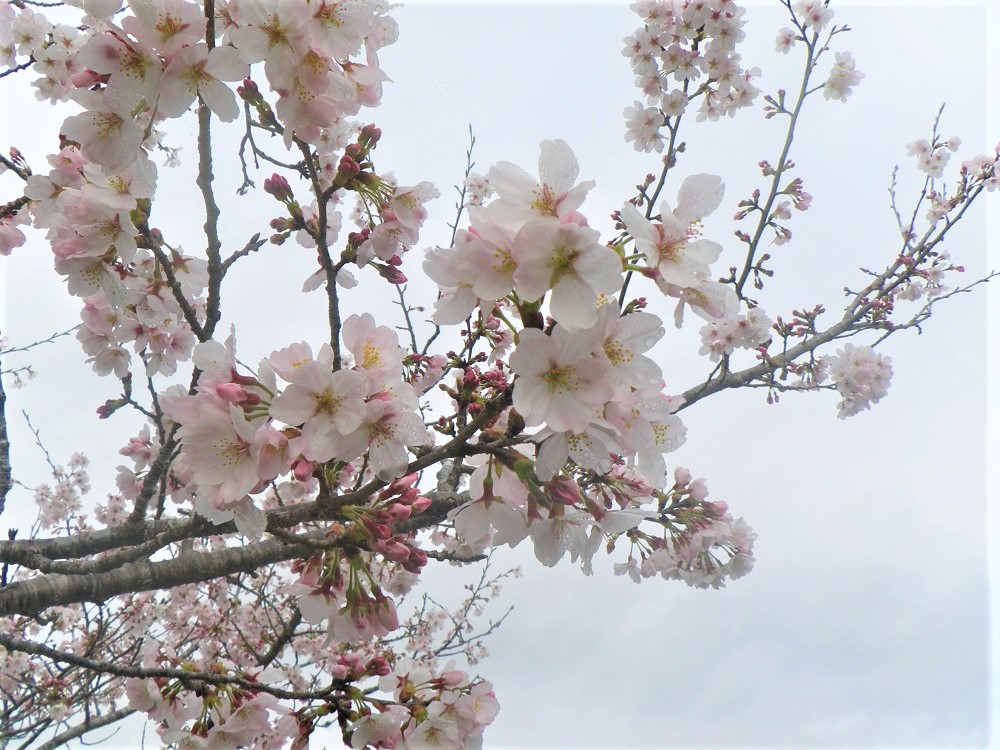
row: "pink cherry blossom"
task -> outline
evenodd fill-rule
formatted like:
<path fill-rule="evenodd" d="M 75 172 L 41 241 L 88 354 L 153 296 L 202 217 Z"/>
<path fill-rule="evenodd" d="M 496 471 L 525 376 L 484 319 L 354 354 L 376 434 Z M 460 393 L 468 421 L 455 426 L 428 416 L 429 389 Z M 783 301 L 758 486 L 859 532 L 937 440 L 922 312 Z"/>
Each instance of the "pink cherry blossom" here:
<path fill-rule="evenodd" d="M 547 140 L 541 142 L 541 153 L 538 164 L 538 179 L 534 178 L 521 168 L 509 162 L 502 161 L 490 168 L 487 176 L 497 198 L 478 213 L 473 213 L 474 222 L 480 214 L 488 221 L 502 225 L 516 231 L 528 221 L 539 217 L 560 219 L 579 208 L 582 204 L 588 191 L 596 185 L 595 181 L 576 182 L 579 171 L 578 161 L 570 148 L 563 140 Z"/>
<path fill-rule="evenodd" d="M 660 205 L 660 223 L 655 224 L 644 217 L 632 203 L 626 203 L 621 210 L 622 219 L 635 241 L 636 249 L 644 255 L 647 264 L 657 271 L 657 284 L 672 284 L 682 288 L 693 287 L 710 275 L 709 265 L 719 258 L 722 248 L 717 243 L 702 239 L 692 240 L 692 225 L 714 211 L 721 202 L 724 192 L 721 179 L 713 175 L 701 174 L 686 178 L 679 191 L 677 208 L 673 211 L 665 200 Z"/>
<path fill-rule="evenodd" d="M 397 334 L 389 327 L 376 325 L 374 317 L 368 313 L 350 315 L 343 323 L 342 332 L 343 341 L 347 349 L 355 358 L 355 366 L 359 372 L 365 374 L 374 385 L 393 379 L 398 379 L 405 352 L 399 345 Z"/>
<path fill-rule="evenodd" d="M 122 28 L 147 48 L 155 50 L 159 55 L 169 58 L 184 47 L 194 45 L 204 40 L 206 27 L 206 19 L 197 4 L 181 0 L 146 0 L 148 1 L 129 4 L 135 15 L 124 18 L 121 23 Z"/>
<path fill-rule="evenodd" d="M 550 308 L 554 319 L 568 329 L 588 328 L 596 323 L 598 294 L 614 294 L 622 284 L 621 259 L 616 253 L 599 242 L 599 234 L 594 230 L 572 224 L 558 224 L 542 219 L 534 219 L 525 224 L 515 237 L 512 255 L 518 265 L 513 275 L 516 291 L 526 301 L 536 301 L 551 289 Z"/>
<path fill-rule="evenodd" d="M 134 106 L 144 99 L 150 105 L 155 103 L 157 89 L 163 70 L 163 64 L 150 50 L 134 40 L 110 33 L 103 33 L 92 36 L 79 53 L 79 61 L 89 69 L 97 73 L 109 76 L 108 89 Z"/>
<path fill-rule="evenodd" d="M 240 81 L 249 75 L 249 66 L 239 59 L 237 51 L 232 47 L 226 46 L 216 47 L 210 50 L 207 45 L 200 43 L 185 47 L 173 55 L 163 75 L 157 109 L 160 113 L 172 118 L 182 115 L 198 97 L 223 121 L 233 121 L 241 114 L 235 95 L 222 81 Z"/>
<path fill-rule="evenodd" d="M 109 90 L 99 92 L 79 90 L 73 93 L 73 99 L 86 108 L 86 112 L 69 117 L 63 123 L 61 133 L 70 139 L 79 143 L 84 156 L 116 173 L 126 170 L 137 157 L 140 146 L 144 139 L 144 131 L 134 120 L 131 112 L 132 104 L 119 93 Z"/>
<path fill-rule="evenodd" d="M 533 328 L 521 331 L 518 345 L 510 358 L 510 367 L 517 375 L 513 395 L 514 406 L 529 426 L 547 425 L 556 431 L 584 432 L 597 409 L 611 397 L 613 390 L 608 361 L 593 356 L 596 340 L 592 333 L 571 333 L 557 325 L 551 337 Z"/>

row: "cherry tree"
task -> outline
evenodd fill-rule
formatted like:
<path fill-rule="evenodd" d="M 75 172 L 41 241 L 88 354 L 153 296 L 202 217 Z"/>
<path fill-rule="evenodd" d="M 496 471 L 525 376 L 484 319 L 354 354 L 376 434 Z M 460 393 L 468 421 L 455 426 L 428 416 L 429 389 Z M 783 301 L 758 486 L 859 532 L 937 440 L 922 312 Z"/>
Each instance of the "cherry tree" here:
<path fill-rule="evenodd" d="M 13 148 L 1 158 L 10 197 L 0 210 L 0 252 L 47 246 L 79 314 L 79 363 L 105 378 L 112 393 L 94 417 L 128 425 L 117 477 L 101 477 L 101 499 L 89 498 L 88 439 L 79 436 L 80 453 L 48 459 L 50 483 L 33 482 L 10 462 L 0 389 L 0 505 L 33 496 L 39 515 L 0 544 L 0 700 L 4 742 L 55 748 L 134 714 L 146 714 L 164 744 L 179 747 L 306 747 L 318 726 L 337 726 L 350 747 L 475 747 L 501 705 L 488 680 L 472 673 L 498 620 L 479 617 L 511 572 L 486 567 L 454 608 L 414 594 L 434 563 L 477 564 L 495 547 L 528 545 L 543 566 L 569 559 L 589 573 L 596 555 L 608 554 L 619 574 L 717 589 L 751 571 L 755 533 L 689 469 L 668 462 L 686 438 L 683 411 L 722 391 L 759 388 L 770 402 L 799 395 L 830 398 L 839 417 L 850 418 L 887 397 L 893 372 L 886 339 L 925 323 L 937 304 L 986 280 L 964 281 L 943 242 L 981 194 L 997 188 L 997 152 L 967 152 L 938 126 L 907 147 L 923 183 L 915 195 L 890 192 L 900 239 L 848 284 L 844 302 L 804 309 L 762 306 L 779 254 L 814 201 L 793 160 L 793 140 L 804 106 L 838 106 L 863 82 L 829 2 L 783 2 L 787 24 L 776 31 L 776 52 L 799 57 L 802 78 L 785 89 L 760 91 L 760 70 L 739 54 L 747 12 L 729 0 L 634 3 L 638 27 L 623 48 L 639 89 L 624 113 L 626 141 L 656 168 L 615 204 L 595 207 L 572 146 L 556 138 L 539 142 L 537 164 L 498 163 L 476 173 L 471 145 L 448 242 L 429 248 L 420 241 L 438 188 L 418 178 L 403 184 L 379 160 L 378 106 L 387 76 L 378 56 L 400 33 L 387 2 L 222 2 L 85 0 L 57 9 L 0 4 L 0 43 L 11 86 L 29 76 L 39 99 L 60 106 L 60 141 L 43 163 Z M 746 196 L 727 195 L 725 177 L 701 171 L 683 133 L 721 118 L 761 116 L 784 134 L 780 152 L 759 163 L 760 185 Z M 304 306 L 267 308 L 278 332 L 309 310 L 325 324 L 322 338 L 278 337 L 229 315 L 243 267 L 264 263 L 275 286 L 300 288 Z M 697 327 L 706 376 L 684 384 L 651 355 L 677 329 Z M 36 343 L 18 342 L 16 320 L 0 353 L 8 385 L 25 380 Z M 161 188 L 170 169 L 191 169 L 193 201 L 179 212 Z M 395 319 L 377 320 L 354 289 L 399 300 Z M 261 185 L 271 215 L 248 215 L 240 200 Z M 433 281 L 437 294 L 413 300 L 420 274 Z M 727 234 L 705 229 L 722 214 L 734 214 Z M 185 125 L 196 129 L 195 155 L 181 144 Z M 239 197 L 218 188 L 236 174 Z M 254 365 L 242 352 L 265 351 Z"/>

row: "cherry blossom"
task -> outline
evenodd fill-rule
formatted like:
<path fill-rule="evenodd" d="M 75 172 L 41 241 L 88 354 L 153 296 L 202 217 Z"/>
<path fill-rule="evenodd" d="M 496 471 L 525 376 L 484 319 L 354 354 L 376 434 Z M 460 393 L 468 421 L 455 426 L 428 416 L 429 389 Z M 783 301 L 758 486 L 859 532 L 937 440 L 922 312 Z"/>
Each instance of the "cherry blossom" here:
<path fill-rule="evenodd" d="M 235 95 L 222 81 L 237 81 L 246 78 L 249 72 L 247 64 L 240 60 L 236 49 L 226 46 L 210 49 L 204 43 L 185 47 L 173 55 L 163 74 L 157 111 L 170 117 L 176 117 L 184 113 L 195 99 L 199 98 L 223 121 L 234 121 L 240 114 Z"/>
<path fill-rule="evenodd" d="M 500 162 L 491 167 L 487 175 L 490 185 L 497 197 L 479 212 L 473 214 L 473 222 L 479 222 L 479 216 L 515 231 L 532 219 L 541 217 L 561 219 L 580 207 L 589 191 L 596 183 L 592 181 L 576 183 L 579 172 L 579 165 L 570 147 L 562 140 L 542 140 L 538 168 L 538 179 L 534 178 L 521 168 L 509 162 Z"/>
<path fill-rule="evenodd" d="M 825 84 L 823 90 L 826 98 L 845 102 L 852 92 L 854 86 L 858 85 L 865 75 L 856 69 L 851 52 L 835 52 L 835 63 Z"/>
<path fill-rule="evenodd" d="M 568 557 L 590 576 L 601 553 L 635 583 L 655 576 L 716 589 L 751 570 L 756 534 L 687 469 L 668 465 L 689 434 L 679 411 L 730 387 L 764 388 L 769 404 L 787 392 L 838 393 L 840 418 L 861 412 L 887 395 L 892 361 L 863 344 L 915 326 L 955 288 L 962 266 L 938 245 L 976 197 L 999 186 L 996 152 L 962 159 L 953 184 L 943 180 L 961 139 L 933 133 L 908 145 L 918 171 L 935 180 L 917 195 L 929 229 L 900 226 L 904 241 L 849 297 L 841 322 L 825 326 L 821 304 L 771 320 L 755 298 L 775 272 L 760 237 L 780 247 L 792 237 L 785 223 L 813 202 L 791 160 L 791 129 L 779 163 L 758 162 L 765 182 L 737 204 L 739 228 L 726 246 L 702 237 L 705 221 L 724 202 L 723 178 L 697 171 L 698 143 L 686 129 L 745 109 L 756 99 L 759 70 L 742 61 L 745 11 L 730 0 L 640 0 L 631 6 L 642 24 L 623 44 L 639 92 L 626 113 L 625 143 L 652 157 L 650 172 L 608 207 L 583 213 L 596 181 L 580 181 L 578 159 L 563 140 L 542 140 L 536 175 L 504 160 L 478 175 L 470 152 L 450 237 L 424 253 L 422 269 L 438 289 L 426 298 L 411 257 L 441 193 L 418 175 L 403 185 L 389 170 L 379 122 L 353 118 L 379 104 L 388 76 L 379 59 L 399 30 L 383 0 L 215 0 L 211 9 L 191 0 L 71 0 L 68 8 L 43 10 L 0 2 L 0 61 L 11 75 L 30 67 L 37 98 L 70 107 L 47 163 L 10 147 L 0 172 L 25 188 L 1 202 L 0 256 L 43 232 L 67 292 L 79 299 L 81 357 L 110 387 L 97 416 L 132 413 L 106 499 L 91 499 L 88 458 L 75 453 L 32 490 L 39 518 L 27 537 L 0 542 L 3 572 L 0 687 L 9 698 L 0 739 L 84 728 L 123 708 L 146 714 L 164 744 L 182 748 L 306 748 L 319 727 L 336 726 L 355 749 L 477 748 L 500 707 L 491 685 L 444 660 L 454 653 L 474 665 L 485 653 L 473 623 L 508 573 L 482 577 L 454 611 L 429 599 L 407 612 L 431 558 L 459 565 L 530 538 L 536 559 L 549 567 Z M 828 51 L 835 57 L 827 81 L 768 95 L 765 118 L 796 113 L 806 100 L 846 99 L 861 79 L 826 1 L 792 1 L 775 49 L 801 57 L 809 74 Z M 267 256 L 279 271 L 307 263 L 305 289 L 322 294 L 320 346 L 300 317 L 310 306 L 258 300 L 274 327 L 249 328 L 226 298 L 239 270 Z M 667 336 L 661 316 L 674 302 L 641 296 L 646 278 L 675 302 L 678 327 L 689 305 L 703 320 L 700 351 L 715 363 L 701 384 L 676 382 L 682 335 Z M 190 151 L 203 211 L 166 211 L 159 163 L 174 166 Z M 222 200 L 226 157 L 238 152 L 243 194 L 262 178 L 271 211 L 232 214 Z M 255 338 L 244 351 L 271 352 L 252 367 L 237 357 L 235 325 Z M 402 315 L 382 321 L 364 305 L 389 293 Z M 227 148 L 224 122 L 241 121 L 246 135 Z M 614 236 L 605 243 L 596 228 L 614 205 Z M 178 139 L 197 124 L 198 147 Z M 203 239 L 185 233 L 204 222 Z"/>
<path fill-rule="evenodd" d="M 138 3 L 129 6 L 135 15 L 125 17 L 121 23 L 122 28 L 147 48 L 154 50 L 163 57 L 171 57 L 183 48 L 195 45 L 205 38 L 206 20 L 203 14 L 197 6 L 184 0 L 150 0 L 146 2 Z"/>
<path fill-rule="evenodd" d="M 291 384 L 273 400 L 268 412 L 274 417 L 290 425 L 306 424 L 306 430 L 325 432 L 332 430 L 345 434 L 352 432 L 360 425 L 364 412 L 364 398 L 367 394 L 368 384 L 364 376 L 352 371 L 331 372 L 328 367 L 317 361 L 311 360 L 298 365 L 290 377 Z M 326 458 L 310 457 L 314 460 L 325 461 L 332 456 Z"/>
<path fill-rule="evenodd" d="M 84 156 L 89 160 L 97 163 L 116 173 L 127 169 L 136 158 L 138 150 L 144 139 L 144 130 L 134 120 L 131 112 L 132 104 L 119 93 L 113 90 L 106 90 L 101 93 L 77 89 L 72 96 L 76 101 L 86 108 L 86 112 L 67 118 L 63 124 L 61 132 L 68 138 L 79 143 Z"/>
<path fill-rule="evenodd" d="M 607 402 L 613 393 L 608 362 L 592 355 L 598 343 L 596 336 L 592 332 L 572 333 L 558 325 L 550 336 L 533 329 L 521 331 L 519 343 L 510 357 L 510 367 L 517 375 L 513 395 L 514 405 L 529 427 L 545 423 L 555 431 L 570 431 L 578 433 L 585 431 L 597 409 Z"/>
<path fill-rule="evenodd" d="M 621 211 L 622 220 L 636 241 L 636 249 L 643 253 L 647 264 L 657 272 L 656 281 L 662 288 L 668 284 L 683 288 L 693 288 L 710 275 L 709 265 L 719 258 L 722 248 L 717 243 L 703 239 L 692 239 L 692 225 L 713 212 L 721 203 L 724 191 L 721 179 L 712 175 L 700 174 L 686 178 L 679 189 L 677 209 L 671 210 L 666 200 L 661 203 L 659 209 L 660 223 L 655 224 L 644 217 L 632 203 L 625 204 Z"/>
<path fill-rule="evenodd" d="M 870 347 L 858 346 L 848 343 L 838 350 L 836 355 L 828 358 L 830 375 L 843 399 L 838 406 L 838 417 L 842 419 L 868 409 L 887 395 L 888 389 L 893 372 L 890 358 L 874 352 Z"/>
<path fill-rule="evenodd" d="M 566 329 L 588 328 L 596 322 L 598 294 L 613 294 L 621 285 L 621 261 L 615 252 L 599 243 L 599 234 L 594 230 L 572 224 L 557 224 L 537 218 L 525 224 L 514 239 L 512 255 L 518 266 L 513 274 L 516 292 L 526 301 L 532 302 L 541 298 L 548 290 L 552 291 L 549 303 L 552 315 Z"/>

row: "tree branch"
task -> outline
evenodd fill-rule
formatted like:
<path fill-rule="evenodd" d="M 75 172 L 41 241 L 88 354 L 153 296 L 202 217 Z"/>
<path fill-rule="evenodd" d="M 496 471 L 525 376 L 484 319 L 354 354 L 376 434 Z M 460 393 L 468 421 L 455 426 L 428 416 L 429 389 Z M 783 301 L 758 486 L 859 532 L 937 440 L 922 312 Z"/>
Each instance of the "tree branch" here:
<path fill-rule="evenodd" d="M 134 709 L 122 708 L 103 715 L 90 718 L 84 723 L 71 728 L 59 734 L 35 749 L 37 750 L 54 750 L 81 736 L 93 730 L 113 724 L 135 713 Z"/>

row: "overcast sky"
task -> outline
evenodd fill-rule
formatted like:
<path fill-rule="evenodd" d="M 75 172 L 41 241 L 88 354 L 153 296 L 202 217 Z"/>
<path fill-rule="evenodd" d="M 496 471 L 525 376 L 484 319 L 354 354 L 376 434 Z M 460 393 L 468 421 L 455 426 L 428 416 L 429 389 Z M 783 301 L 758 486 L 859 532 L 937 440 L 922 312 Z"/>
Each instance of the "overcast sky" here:
<path fill-rule="evenodd" d="M 499 555 L 501 564 L 523 565 L 525 576 L 506 587 L 502 604 L 515 603 L 515 612 L 489 644 L 492 656 L 478 667 L 494 684 L 503 710 L 486 737 L 486 748 L 597 747 L 986 746 L 989 734 L 990 642 L 987 537 L 987 454 L 987 373 L 996 378 L 996 329 L 987 325 L 987 295 L 981 291 L 944 303 L 920 336 L 904 332 L 884 346 L 896 369 L 889 395 L 876 409 L 845 421 L 836 419 L 835 395 L 788 396 L 768 407 L 762 391 L 720 394 L 683 413 L 689 441 L 667 464 L 686 465 L 758 533 L 754 573 L 720 591 L 700 591 L 657 579 L 636 586 L 600 564 L 591 579 L 565 561 L 552 570 L 537 565 L 528 545 Z M 637 98 L 620 40 L 638 24 L 622 5 L 480 6 L 413 3 L 396 11 L 402 39 L 381 56 L 390 78 L 376 121 L 385 133 L 376 156 L 404 185 L 430 179 L 446 196 L 434 204 L 421 247 L 446 241 L 453 185 L 462 175 L 468 125 L 474 126 L 478 170 L 504 158 L 534 171 L 540 139 L 561 137 L 577 151 L 583 179 L 598 180 L 582 210 L 602 230 L 645 173 L 657 169 L 656 155 L 637 154 L 624 142 L 622 109 Z M 771 317 L 823 302 L 834 316 L 845 285 L 859 286 L 858 266 L 879 266 L 891 256 L 898 240 L 885 192 L 893 165 L 901 164 L 904 203 L 917 179 L 904 144 L 927 136 L 939 104 L 947 102 L 941 131 L 964 139 L 956 161 L 990 150 L 1000 136 L 996 112 L 988 135 L 986 101 L 996 97 L 996 22 L 983 4 L 835 5 L 837 21 L 855 30 L 838 38 L 838 49 L 850 49 L 866 77 L 848 104 L 814 99 L 792 153 L 815 205 L 792 219 L 793 244 L 772 251 L 778 273 L 760 298 Z M 28 409 L 58 458 L 91 443 L 121 444 L 122 425 L 94 424 L 91 410 L 115 393 L 97 378 L 62 380 L 61 368 L 79 354 L 73 340 L 38 351 L 39 379 L 10 396 L 16 467 L 38 465 L 17 412 Z M 292 340 L 323 340 L 321 298 L 297 294 L 310 262 L 289 246 L 235 279 L 225 314 L 237 325 L 241 357 L 251 362 Z M 695 125 L 683 133 L 689 147 L 663 195 L 673 201 L 682 176 L 699 172 L 722 174 L 728 187 L 723 209 L 706 223 L 706 235 L 727 245 L 719 269 L 737 261 L 730 218 L 738 201 L 758 183 L 757 161 L 777 158 L 779 123 L 763 121 L 757 108 L 727 122 Z M 44 245 L 17 251 L 9 262 L 4 329 L 18 343 L 76 324 L 78 303 L 61 294 Z M 763 90 L 795 86 L 796 57 L 775 55 L 772 41 L 784 22 L 774 5 L 751 7 L 744 62 L 763 68 Z M 671 328 L 656 352 L 671 391 L 681 392 L 705 377 L 711 364 L 697 355 L 699 325 L 693 317 L 680 333 Z M 999 265 L 996 228 L 987 233 L 984 202 L 948 246 L 970 280 Z M 187 166 L 162 175 L 176 238 L 202 221 L 200 205 L 182 189 L 193 151 L 186 146 Z M 38 159 L 51 144 L 52 122 L 10 118 L 8 141 Z M 224 227 L 229 243 L 245 241 L 247 216 L 273 214 L 269 203 L 246 199 Z M 117 456 L 91 451 L 96 498 L 112 485 Z M 435 592 L 452 596 L 466 574 L 444 567 L 428 569 Z M 392 320 L 395 310 L 358 293 L 347 302 Z M 302 311 L 286 320 L 259 315 L 267 302 Z M 405 266 L 418 299 L 419 252 Z"/>

